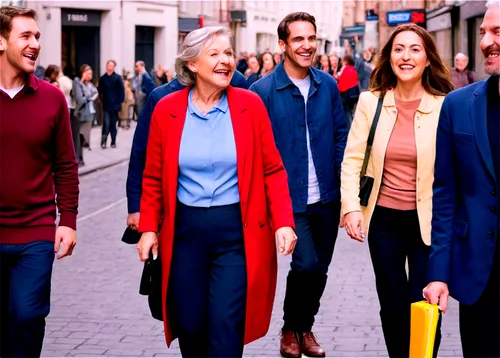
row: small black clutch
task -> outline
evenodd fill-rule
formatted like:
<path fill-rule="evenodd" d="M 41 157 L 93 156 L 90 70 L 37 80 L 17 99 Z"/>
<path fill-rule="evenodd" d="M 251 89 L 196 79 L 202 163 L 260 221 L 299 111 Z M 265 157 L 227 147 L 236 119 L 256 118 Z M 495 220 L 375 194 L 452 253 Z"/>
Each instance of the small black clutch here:
<path fill-rule="evenodd" d="M 366 207 L 368 204 L 369 199 L 371 194 L 374 182 L 374 178 L 364 175 L 360 180 L 360 189 L 359 193 L 360 203 L 361 206 Z"/>
<path fill-rule="evenodd" d="M 139 241 L 141 237 L 141 233 L 140 233 L 136 230 L 130 229 L 132 228 L 127 227 L 122 237 L 121 241 L 128 244 L 137 244 Z"/>

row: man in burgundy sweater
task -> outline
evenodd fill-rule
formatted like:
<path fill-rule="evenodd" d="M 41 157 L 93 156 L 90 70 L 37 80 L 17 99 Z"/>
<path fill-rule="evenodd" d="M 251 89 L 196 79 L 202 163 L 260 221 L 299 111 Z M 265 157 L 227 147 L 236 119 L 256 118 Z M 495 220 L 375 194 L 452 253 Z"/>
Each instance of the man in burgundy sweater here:
<path fill-rule="evenodd" d="M 47 82 L 37 79 L 33 74 L 40 49 L 39 40 L 40 35 L 35 19 L 36 13 L 30 9 L 6 6 L 0 8 L 0 230 L 0 357 L 40 357 L 44 335 L 45 319 L 50 309 L 50 284 L 54 255 L 58 253 L 57 259 L 70 255 L 76 243 L 76 221 L 79 190 L 78 167 L 72 142 L 68 107 L 65 98 L 61 91 Z M 60 213 L 59 225 L 56 230 L 56 206 Z"/>

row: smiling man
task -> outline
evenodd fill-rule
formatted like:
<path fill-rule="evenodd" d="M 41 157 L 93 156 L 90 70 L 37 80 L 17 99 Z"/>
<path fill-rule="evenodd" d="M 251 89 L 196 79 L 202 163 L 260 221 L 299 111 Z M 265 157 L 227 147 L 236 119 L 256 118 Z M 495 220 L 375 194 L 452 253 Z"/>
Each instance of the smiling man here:
<path fill-rule="evenodd" d="M 431 253 L 429 259 L 429 277 L 431 282 L 424 290 L 425 297 L 433 304 L 439 304 L 441 310 L 446 311 L 450 295 L 460 302 L 460 331 L 464 357 L 500 357 L 500 218 L 499 214 L 500 174 L 500 0 L 490 0 L 480 30 L 481 40 L 480 47 L 485 59 L 485 72 L 490 75 L 488 79 L 452 92 L 445 99 L 442 107 L 437 134 L 431 244 Z"/>
<path fill-rule="evenodd" d="M 0 8 L 0 227 L 0 357 L 40 357 L 44 335 L 45 319 L 50 309 L 50 284 L 54 255 L 59 252 L 57 259 L 71 255 L 76 242 L 76 220 L 79 194 L 78 167 L 72 140 L 67 102 L 62 92 L 47 82 L 37 79 L 33 74 L 40 49 L 39 39 L 40 35 L 35 19 L 37 13 L 30 9 L 6 6 Z M 56 230 L 56 205 L 60 215 L 59 225 Z"/>
<path fill-rule="evenodd" d="M 326 285 L 328 268 L 331 261 L 337 236 L 340 213 L 340 170 L 347 137 L 346 122 L 339 92 L 333 76 L 311 67 L 317 49 L 315 17 L 303 11 L 287 15 L 281 22 L 278 28 L 279 45 L 284 55 L 284 61 L 279 64 L 274 71 L 252 85 L 250 89 L 258 94 L 266 106 L 272 125 L 275 140 L 283 160 L 288 176 L 298 240 L 293 254 L 290 271 L 288 275 L 284 309 L 284 323 L 281 336 L 280 353 L 286 357 L 299 357 L 303 354 L 310 357 L 324 357 L 325 352 L 318 343 L 312 331 L 314 320 L 320 306 L 320 300 Z"/>

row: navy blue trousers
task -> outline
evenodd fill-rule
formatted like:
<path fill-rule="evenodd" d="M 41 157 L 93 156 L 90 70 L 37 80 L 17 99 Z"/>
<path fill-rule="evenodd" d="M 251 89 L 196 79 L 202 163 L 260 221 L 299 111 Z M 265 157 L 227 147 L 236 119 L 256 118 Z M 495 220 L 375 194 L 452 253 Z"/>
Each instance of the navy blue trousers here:
<path fill-rule="evenodd" d="M 296 226 L 296 234 L 298 238 L 292 257 L 291 267 L 287 279 L 287 284 L 284 302 L 284 322 L 283 331 L 310 332 L 314 323 L 315 316 L 318 312 L 322 295 L 326 286 L 328 269 L 331 262 L 338 231 L 340 216 L 340 200 L 324 204 L 320 202 L 307 206 L 305 213 L 295 213 L 294 218 Z"/>
<path fill-rule="evenodd" d="M 243 353 L 246 305 L 247 277 L 241 213 L 239 204 L 207 208 L 188 207 L 178 202 L 177 206 L 174 243 L 169 284 L 168 307 L 174 333 L 178 336 L 180 348 L 183 357 L 241 357 Z"/>
<path fill-rule="evenodd" d="M 472 305 L 467 305 L 460 303 L 459 310 L 460 331 L 463 354 L 464 358 L 496 358 L 500 357 L 500 242 L 497 238 L 497 248 L 491 273 L 485 289 L 477 302 Z"/>
<path fill-rule="evenodd" d="M 33 243 L 20 245 L 6 244 L 0 244 L 0 271 L 1 275 L 0 288 L 0 317 L 1 323 L 0 330 L 0 357 L 39 357 L 41 353 L 45 328 L 45 319 L 48 315 L 50 310 L 50 286 L 54 254 L 54 242 L 38 241 Z"/>
<path fill-rule="evenodd" d="M 405 358 L 409 357 L 410 337 L 410 313 L 411 303 L 423 300 L 422 290 L 428 285 L 428 261 L 430 249 L 422 240 L 417 211 L 413 210 L 405 211 L 376 206 L 372 218 L 368 238 L 369 248 L 376 280 L 376 288 L 381 308 L 380 312 L 381 322 L 388 353 L 391 358 Z M 441 317 L 440 317 L 436 334 L 434 356 L 436 357 L 441 339 Z M 408 259 L 408 275 L 406 271 L 406 263 Z"/>
<path fill-rule="evenodd" d="M 101 144 L 106 144 L 109 133 L 111 136 L 111 145 L 116 145 L 117 129 L 118 115 L 118 111 L 104 111 L 104 118 L 102 128 L 102 135 Z"/>

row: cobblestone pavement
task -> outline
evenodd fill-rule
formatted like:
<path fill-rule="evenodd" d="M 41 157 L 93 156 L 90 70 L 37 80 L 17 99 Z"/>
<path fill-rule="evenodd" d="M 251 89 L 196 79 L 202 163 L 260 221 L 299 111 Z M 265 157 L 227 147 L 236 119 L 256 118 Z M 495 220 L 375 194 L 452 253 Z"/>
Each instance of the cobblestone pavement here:
<path fill-rule="evenodd" d="M 78 243 L 72 257 L 55 262 L 52 291 L 52 309 L 47 321 L 45 344 L 42 356 L 47 357 L 77 356 L 82 357 L 110 356 L 147 357 L 158 356 L 167 357 L 180 356 L 176 341 L 171 349 L 167 349 L 164 341 L 162 323 L 150 317 L 146 297 L 138 295 L 138 288 L 142 267 L 134 247 L 125 244 L 120 241 L 125 226 L 126 214 L 125 187 L 127 164 L 123 163 L 108 169 L 93 173 L 81 178 L 81 201 L 78 228 Z M 378 315 L 379 308 L 374 285 L 374 278 L 366 244 L 361 244 L 350 240 L 342 230 L 339 236 L 321 308 L 316 320 L 315 332 L 330 357 L 378 357 L 387 356 Z M 244 356 L 249 357 L 277 357 L 282 314 L 282 304 L 289 259 L 280 257 L 278 286 L 271 326 L 267 336 L 246 346 Z M 461 350 L 458 331 L 458 305 L 453 301 L 443 324 L 443 340 L 439 355 L 445 357 L 461 357 Z"/>
<path fill-rule="evenodd" d="M 134 134 L 137 123 L 132 120 L 130 129 L 124 129 L 118 126 L 117 133 L 117 148 L 110 148 L 110 137 L 108 137 L 107 144 L 107 148 L 104 150 L 100 147 L 102 128 L 101 126 L 92 127 L 90 135 L 90 148 L 83 148 L 83 154 L 85 165 L 79 168 L 79 174 L 84 175 L 128 160 L 130 153 Z"/>

